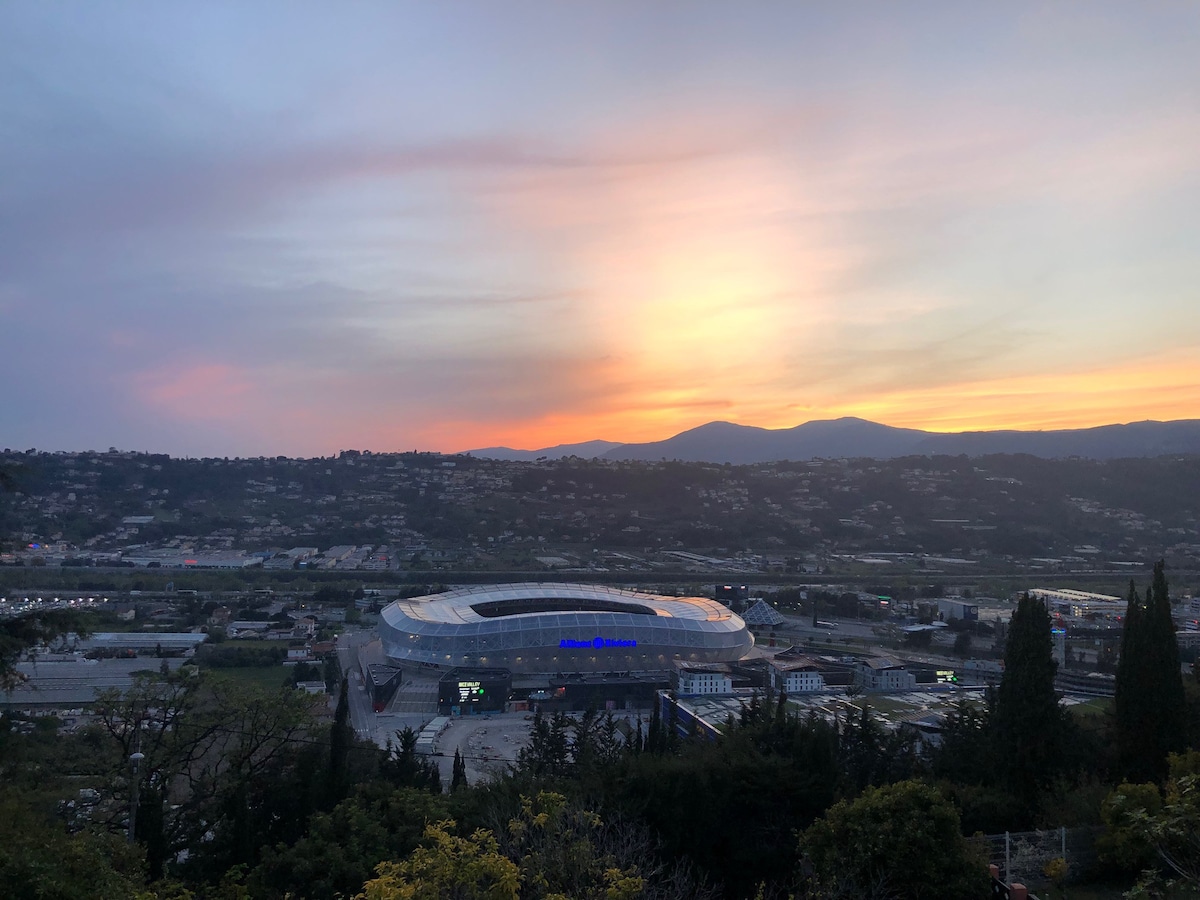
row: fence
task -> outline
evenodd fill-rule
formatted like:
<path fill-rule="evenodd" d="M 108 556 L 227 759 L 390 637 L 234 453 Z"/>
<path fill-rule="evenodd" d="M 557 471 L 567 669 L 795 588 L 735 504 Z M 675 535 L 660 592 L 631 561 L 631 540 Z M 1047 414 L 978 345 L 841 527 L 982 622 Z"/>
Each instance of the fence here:
<path fill-rule="evenodd" d="M 1105 830 L 1101 827 L 1080 828 L 1061 828 L 1043 831 L 1011 832 L 967 838 L 968 844 L 978 848 L 988 863 L 999 867 L 1001 880 L 1006 883 L 1045 884 L 1049 881 L 1045 873 L 1046 864 L 1061 857 L 1067 864 L 1071 873 L 1076 875 L 1092 867 L 1096 861 L 1095 840 Z"/>

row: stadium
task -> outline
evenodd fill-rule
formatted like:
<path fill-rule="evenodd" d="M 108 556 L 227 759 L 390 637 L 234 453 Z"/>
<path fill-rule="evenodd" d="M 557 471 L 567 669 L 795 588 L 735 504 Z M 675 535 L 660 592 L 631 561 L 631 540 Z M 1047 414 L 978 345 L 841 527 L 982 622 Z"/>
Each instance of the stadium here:
<path fill-rule="evenodd" d="M 457 668 L 503 668 L 520 675 L 569 673 L 666 672 L 676 660 L 694 663 L 733 662 L 747 655 L 755 642 L 743 620 L 717 601 L 696 597 L 675 598 L 593 585 L 569 584 L 514 584 L 462 588 L 439 594 L 396 601 L 382 611 L 379 628 L 383 651 L 390 661 L 402 667 L 447 671 Z"/>

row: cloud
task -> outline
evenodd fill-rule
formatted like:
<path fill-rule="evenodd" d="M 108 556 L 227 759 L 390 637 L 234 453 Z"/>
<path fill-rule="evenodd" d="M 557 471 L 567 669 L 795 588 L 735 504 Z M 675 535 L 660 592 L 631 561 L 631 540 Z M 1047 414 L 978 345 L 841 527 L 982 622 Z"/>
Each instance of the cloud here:
<path fill-rule="evenodd" d="M 248 372 L 223 364 L 199 364 L 180 369 L 155 370 L 139 373 L 133 381 L 136 400 L 158 413 L 168 414 L 188 420 L 238 420 L 251 411 L 246 402 L 252 389 Z"/>
<path fill-rule="evenodd" d="M 1200 326 L 1196 203 L 1200 121 L 1189 96 L 1197 66 L 1172 37 L 1162 66 L 1151 51 L 1160 20 L 1121 31 L 1129 16 L 1105 7 L 1079 26 L 1080 44 L 1059 39 L 1077 26 L 1053 14 L 949 13 L 927 29 L 891 12 L 728 21 L 708 9 L 693 12 L 666 52 L 656 38 L 680 24 L 659 11 L 633 30 L 621 13 L 564 14 L 522 30 L 504 16 L 461 28 L 433 13 L 341 20 L 361 54 L 347 54 L 306 14 L 277 23 L 260 14 L 158 15 L 155 29 L 103 16 L 68 25 L 50 13 L 10 13 L 0 36 L 0 271 L 0 378 L 29 385 L 0 415 L 2 428 L 60 442 L 324 453 L 342 447 L 542 445 L 593 438 L 654 440 L 714 417 L 776 427 L 841 410 L 875 410 L 894 424 L 1117 415 L 1154 397 L 1076 375 L 1100 357 L 1133 379 L 1148 348 L 1185 358 Z M 1180 373 L 1153 382 L 1177 409 L 1190 398 Z"/>

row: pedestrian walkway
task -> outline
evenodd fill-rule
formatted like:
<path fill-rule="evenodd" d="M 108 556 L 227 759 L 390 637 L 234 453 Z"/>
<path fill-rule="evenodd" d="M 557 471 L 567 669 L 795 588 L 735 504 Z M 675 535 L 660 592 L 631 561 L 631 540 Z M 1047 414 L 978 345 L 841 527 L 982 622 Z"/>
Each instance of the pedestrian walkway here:
<path fill-rule="evenodd" d="M 398 689 L 388 709 L 389 713 L 437 713 L 438 687 L 436 682 L 426 681 L 405 681 Z"/>

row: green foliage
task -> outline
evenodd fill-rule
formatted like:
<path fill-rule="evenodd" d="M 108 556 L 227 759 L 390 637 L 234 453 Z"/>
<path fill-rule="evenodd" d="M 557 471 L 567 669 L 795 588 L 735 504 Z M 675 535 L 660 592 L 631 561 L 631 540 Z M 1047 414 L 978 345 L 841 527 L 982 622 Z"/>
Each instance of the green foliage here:
<path fill-rule="evenodd" d="M 573 772 L 576 763 L 570 740 L 570 732 L 574 726 L 573 719 L 560 712 L 555 712 L 547 718 L 539 709 L 534 718 L 528 743 L 519 753 L 517 763 L 518 770 L 528 774 L 540 776 L 564 776 Z"/>
<path fill-rule="evenodd" d="M 381 863 L 377 869 L 377 877 L 367 882 L 356 900 L 516 900 L 519 896 L 520 876 L 518 866 L 500 853 L 496 836 L 481 828 L 466 838 L 453 835 L 455 824 L 452 820 L 444 820 L 426 827 L 424 844 L 402 861 Z"/>
<path fill-rule="evenodd" d="M 290 676 L 287 680 L 288 684 L 293 687 L 298 683 L 302 681 L 314 681 L 323 680 L 323 669 L 316 664 L 301 661 L 297 663 L 292 667 Z"/>
<path fill-rule="evenodd" d="M 1060 705 L 1054 686 L 1056 667 L 1053 657 L 1049 615 L 1043 602 L 1026 595 L 1020 599 L 1011 621 L 1006 645 L 1004 673 L 992 704 L 989 729 L 996 751 L 992 758 L 998 783 L 1007 789 L 1032 812 L 1037 809 L 1040 794 L 1064 772 L 1068 759 L 1069 719 Z"/>
<path fill-rule="evenodd" d="M 435 761 L 416 753 L 417 733 L 408 725 L 396 733 L 397 744 L 391 744 L 380 766 L 380 777 L 394 785 L 422 789 L 437 795 L 441 795 L 442 787 L 439 767 Z M 456 760 L 460 758 L 456 749 Z M 465 767 L 462 775 L 465 780 Z"/>
<path fill-rule="evenodd" d="M 111 781 L 121 809 L 127 808 L 132 784 L 127 775 L 129 755 L 142 752 L 137 839 L 146 848 L 151 877 L 160 877 L 168 861 L 186 848 L 190 854 L 188 865 L 194 872 L 219 873 L 238 863 L 252 863 L 258 847 L 302 827 L 308 812 L 305 790 L 295 790 L 293 776 L 300 784 L 316 780 L 309 756 L 301 751 L 310 745 L 296 743 L 312 730 L 310 697 L 293 690 L 261 691 L 215 677 L 204 679 L 180 675 L 142 675 L 126 693 L 106 692 L 97 699 L 96 712 L 105 741 L 102 749 L 112 761 Z"/>
<path fill-rule="evenodd" d="M 868 786 L 886 784 L 907 779 L 922 773 L 924 767 L 919 755 L 916 734 L 908 730 L 884 730 L 871 714 L 870 707 L 864 703 L 857 718 L 844 723 L 840 731 L 838 745 L 839 791 L 842 796 L 854 796 Z"/>
<path fill-rule="evenodd" d="M 444 798 L 427 790 L 393 786 L 381 781 L 360 785 L 353 794 L 328 813 L 318 813 L 313 816 L 304 835 L 292 845 L 281 843 L 264 849 L 261 861 L 246 879 L 252 896 L 263 899 L 349 896 L 361 889 L 381 862 L 405 857 L 417 848 L 428 824 L 447 818 L 449 813 Z"/>
<path fill-rule="evenodd" d="M 507 821 L 497 822 L 493 828 L 478 828 L 465 837 L 456 836 L 453 821 L 442 821 L 428 827 L 423 846 L 405 860 L 380 865 L 378 877 L 367 883 L 360 897 L 364 900 L 437 897 L 520 897 L 524 900 L 630 900 L 653 897 L 662 900 L 708 900 L 714 894 L 677 864 L 664 863 L 656 852 L 654 842 L 644 827 L 621 820 L 611 821 L 555 792 L 539 791 L 532 797 L 518 795 Z"/>
<path fill-rule="evenodd" d="M 1119 770 L 1129 780 L 1162 782 L 1167 776 L 1167 755 L 1186 747 L 1187 709 L 1180 667 L 1178 646 L 1172 621 L 1164 561 L 1155 564 L 1152 585 L 1143 604 L 1131 582 L 1117 670 L 1114 708 Z"/>
<path fill-rule="evenodd" d="M 1168 783 L 1165 799 L 1159 811 L 1135 810 L 1129 814 L 1134 827 L 1141 828 L 1172 875 L 1174 884 L 1194 893 L 1200 892 L 1200 775 L 1185 775 Z M 1154 878 L 1150 877 L 1143 881 L 1143 887 Z"/>
<path fill-rule="evenodd" d="M 781 885 L 788 881 L 796 863 L 795 833 L 808 825 L 832 803 L 839 780 L 837 729 L 826 721 L 778 714 L 777 705 L 758 702 L 746 722 L 717 741 L 682 742 L 675 751 L 649 752 L 624 754 L 581 786 L 589 795 L 602 798 L 602 808 L 646 824 L 661 840 L 663 852 L 670 858 L 690 860 L 697 869 L 736 897 L 752 892 L 761 881 Z"/>
<path fill-rule="evenodd" d="M 994 773 L 993 764 L 993 745 L 990 732 L 990 709 L 965 699 L 959 701 L 946 716 L 942 724 L 941 742 L 932 756 L 932 767 L 935 775 L 962 784 L 982 784 L 988 781 Z"/>
<path fill-rule="evenodd" d="M 195 659 L 201 666 L 214 669 L 227 668 L 248 668 L 281 665 L 287 654 L 286 650 L 283 646 L 258 642 L 221 643 L 219 647 L 206 643 L 199 646 Z"/>
<path fill-rule="evenodd" d="M 640 855 L 647 848 L 636 839 L 632 848 L 613 833 L 594 812 L 571 806 L 563 795 L 540 791 L 534 799 L 522 797 L 520 813 L 510 821 L 500 843 L 505 855 L 517 863 L 521 876 L 523 900 L 548 900 L 566 896 L 574 900 L 621 900 L 641 896 L 644 882 L 637 865 L 626 858 L 618 858 L 617 849 L 621 848 L 623 857 Z"/>
<path fill-rule="evenodd" d="M 840 801 L 801 835 L 800 843 L 811 898 L 893 898 L 899 900 L 988 897 L 988 883 L 983 862 L 973 856 L 961 835 L 958 813 L 953 804 L 933 788 L 913 780 L 879 788 L 869 788 L 854 801 Z"/>
<path fill-rule="evenodd" d="M 1122 783 L 1109 794 L 1102 805 L 1101 816 L 1106 831 L 1097 839 L 1097 850 L 1102 864 L 1119 873 L 1134 875 L 1153 866 L 1156 859 L 1156 850 L 1144 826 L 1144 816 L 1156 816 L 1162 808 L 1162 799 L 1156 785 Z"/>
<path fill-rule="evenodd" d="M 87 612 L 68 609 L 42 610 L 0 619 L 0 690 L 10 689 L 23 680 L 16 667 L 22 654 L 28 650 L 43 645 L 72 632 L 85 635 L 91 632 L 93 617 Z"/>
<path fill-rule="evenodd" d="M 145 892 L 143 861 L 139 852 L 127 846 L 120 837 L 87 833 L 68 835 L 60 824 L 39 817 L 21 798 L 8 794 L 0 799 L 0 885 L 5 897 L 27 900 L 75 900 L 82 897 L 102 897 L 114 900 L 137 900 Z"/>

